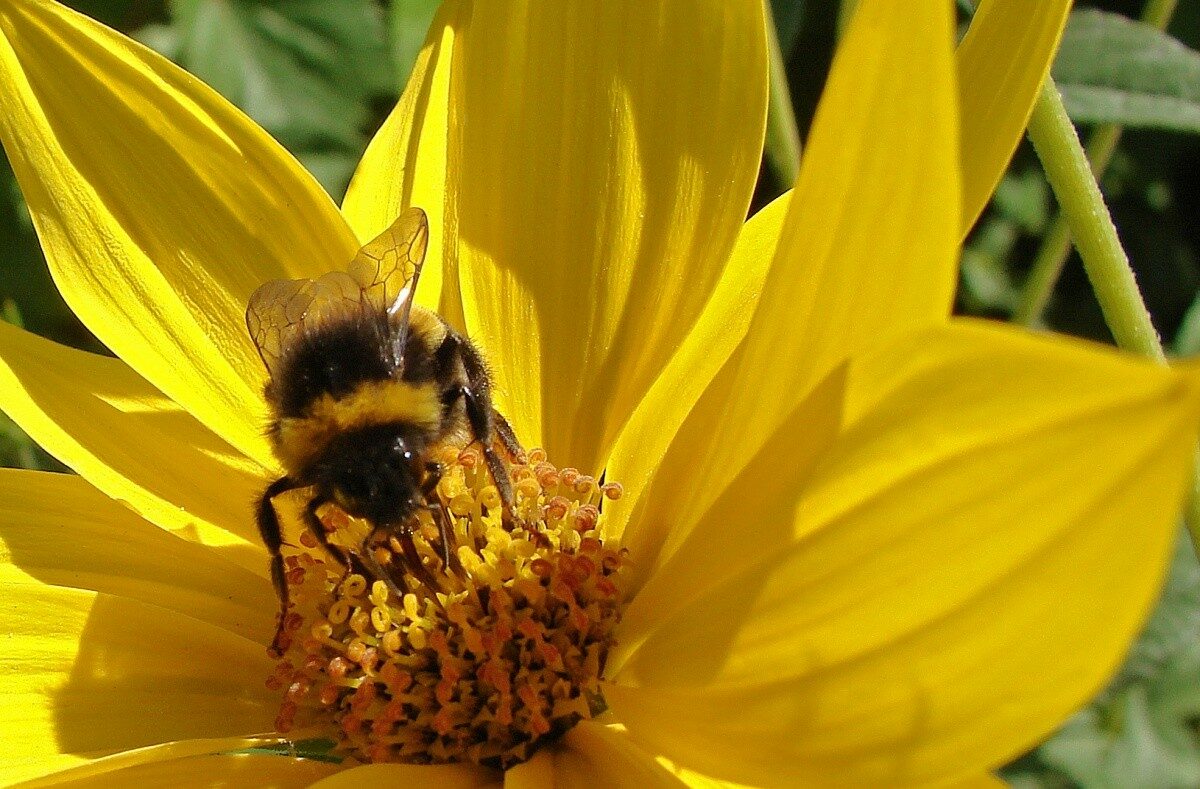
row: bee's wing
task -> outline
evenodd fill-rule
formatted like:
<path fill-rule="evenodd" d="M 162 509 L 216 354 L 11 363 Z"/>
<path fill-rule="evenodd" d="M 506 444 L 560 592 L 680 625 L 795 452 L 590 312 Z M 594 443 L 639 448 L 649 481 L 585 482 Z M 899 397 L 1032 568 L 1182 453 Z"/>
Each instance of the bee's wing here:
<path fill-rule="evenodd" d="M 403 349 L 407 331 L 408 319 L 419 276 L 427 250 L 429 237 L 428 219 L 424 211 L 416 206 L 404 210 L 390 226 L 361 249 L 352 261 L 349 268 L 350 275 L 356 280 L 364 295 L 375 307 L 386 311 L 395 330 L 394 339 L 396 349 Z"/>
<path fill-rule="evenodd" d="M 350 310 L 360 310 L 364 307 L 362 289 L 356 280 L 344 272 L 333 272 L 316 279 L 276 280 L 265 283 L 251 295 L 246 312 L 246 322 L 249 333 L 266 367 L 273 378 L 277 376 L 283 351 L 297 335 L 312 329 L 329 317 L 343 314 Z"/>
<path fill-rule="evenodd" d="M 277 280 L 264 283 L 251 295 L 246 314 L 247 329 L 272 378 L 277 375 L 283 351 L 296 336 L 319 325 L 327 318 L 361 310 L 386 311 L 394 329 L 392 339 L 397 365 L 406 339 L 408 318 L 415 289 L 428 244 L 428 222 L 424 211 L 417 207 L 403 211 L 393 224 L 359 251 L 350 263 L 349 272 L 332 272 L 315 279 Z"/>

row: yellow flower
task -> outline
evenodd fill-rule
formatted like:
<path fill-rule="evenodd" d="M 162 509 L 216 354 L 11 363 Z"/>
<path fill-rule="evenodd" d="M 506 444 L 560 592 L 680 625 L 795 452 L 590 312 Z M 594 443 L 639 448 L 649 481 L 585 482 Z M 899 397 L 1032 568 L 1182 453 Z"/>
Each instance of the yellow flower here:
<path fill-rule="evenodd" d="M 430 261 L 420 295 L 482 344 L 496 370 L 500 405 L 528 446 L 545 446 L 551 460 L 624 481 L 627 495 L 606 513 L 606 530 L 627 548 L 636 583 L 603 678 L 606 717 L 582 723 L 502 777 L 507 785 L 653 785 L 713 777 L 747 783 L 902 785 L 971 781 L 1038 740 L 1101 685 L 1146 614 L 1162 577 L 1200 412 L 1200 382 L 1084 344 L 948 318 L 959 238 L 981 209 L 1013 149 L 1062 27 L 1068 2 L 995 0 L 982 6 L 954 66 L 950 2 L 864 0 L 829 79 L 795 190 L 742 225 L 760 156 L 766 96 L 763 15 L 758 0 L 571 4 L 447 2 L 401 102 L 366 154 L 340 213 L 305 172 L 263 132 L 199 82 L 134 43 L 48 0 L 0 0 L 0 130 L 63 296 L 120 360 L 70 350 L 0 326 L 0 403 L 24 428 L 83 477 L 14 471 L 0 473 L 4 780 L 302 785 L 330 773 L 329 786 L 374 782 L 477 785 L 503 776 L 465 765 L 354 767 L 235 751 L 269 742 L 280 699 L 264 685 L 275 604 L 248 505 L 276 469 L 261 433 L 263 372 L 241 323 L 247 296 L 263 280 L 336 270 L 406 205 L 422 205 L 432 218 Z"/>

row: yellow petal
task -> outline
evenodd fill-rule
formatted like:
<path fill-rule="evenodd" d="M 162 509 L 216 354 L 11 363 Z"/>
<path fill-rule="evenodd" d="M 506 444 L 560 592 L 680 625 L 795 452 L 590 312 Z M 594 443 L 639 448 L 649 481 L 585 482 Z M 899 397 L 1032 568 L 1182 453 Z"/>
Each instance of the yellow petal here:
<path fill-rule="evenodd" d="M 651 476 L 657 469 L 676 431 L 706 387 L 743 337 L 761 292 L 768 265 L 774 255 L 790 199 L 789 192 L 766 206 L 743 226 L 722 277 L 698 321 L 630 418 L 613 448 L 607 467 L 607 477 L 624 485 L 624 496 L 607 507 L 606 528 L 614 535 L 620 535 Z M 662 520 L 651 522 L 639 518 L 639 528 L 644 530 L 670 525 Z M 639 540 L 655 542 L 657 538 L 649 534 L 638 534 Z"/>
<path fill-rule="evenodd" d="M 457 258 L 468 330 L 494 365 L 498 404 L 526 445 L 544 445 L 556 463 L 599 472 L 621 427 L 691 329 L 719 279 L 747 211 L 760 160 L 767 91 L 765 27 L 761 0 L 646 1 L 632 4 L 594 3 L 545 4 L 524 0 L 506 3 L 457 3 L 452 125 L 446 251 Z"/>
<path fill-rule="evenodd" d="M 1003 789 L 1009 786 L 1006 782 L 995 776 L 988 774 L 982 774 L 978 775 L 972 775 L 950 781 L 939 785 L 948 789 Z"/>
<path fill-rule="evenodd" d="M 597 786 L 636 789 L 643 787 L 668 787 L 680 789 L 686 784 L 669 769 L 658 762 L 653 754 L 646 751 L 630 738 L 620 725 L 603 725 L 585 720 L 572 728 L 563 739 L 562 744 L 554 748 L 554 787 L 577 787 L 584 789 Z"/>
<path fill-rule="evenodd" d="M 555 789 L 554 755 L 551 749 L 543 748 L 535 753 L 528 761 L 516 765 L 504 772 L 504 789 Z"/>
<path fill-rule="evenodd" d="M 316 182 L 277 143 L 208 87 L 150 50 L 50 0 L 9 0 L 0 7 L 0 132 L 57 283 L 67 301 L 89 328 L 137 371 L 240 450 L 265 463 L 270 455 L 260 427 L 262 368 L 243 327 L 247 295 L 265 279 L 306 274 L 344 267 L 358 248 L 352 233 Z"/>
<path fill-rule="evenodd" d="M 947 317 L 955 284 L 958 215 L 958 180 L 950 5 L 940 0 L 907 3 L 867 0 L 861 3 L 835 60 L 814 124 L 778 250 L 750 327 L 741 366 L 745 381 L 724 421 L 730 426 L 725 453 L 758 444 L 774 426 L 837 363 L 880 337 Z"/>
<path fill-rule="evenodd" d="M 1034 743 L 1094 693 L 1114 669 L 1150 608 L 1165 571 L 1200 419 L 1200 380 L 1075 342 L 1035 338 L 997 325 L 965 322 L 912 334 L 865 355 L 850 367 L 843 417 L 846 431 L 795 497 L 790 531 L 771 524 L 750 525 L 742 551 L 726 557 L 737 574 L 707 590 L 654 632 L 604 695 L 634 736 L 686 767 L 744 782 L 787 779 L 801 786 L 840 782 L 897 785 L 977 776 Z"/>
<path fill-rule="evenodd" d="M 429 218 L 429 246 L 416 297 L 418 304 L 437 310 L 457 327 L 463 329 L 456 277 L 443 278 L 445 207 L 450 78 L 455 32 L 445 9 L 430 25 L 431 33 L 412 70 L 407 86 L 400 100 L 369 145 L 349 185 L 341 210 L 362 244 L 376 237 L 409 205 L 423 208 Z M 444 284 L 450 289 L 443 295 Z"/>
<path fill-rule="evenodd" d="M 280 756 L 253 754 L 218 754 L 159 760 L 87 777 L 52 776 L 37 785 L 83 789 L 90 786 L 99 789 L 141 789 L 145 787 L 168 786 L 174 789 L 210 789 L 217 786 L 238 787 L 260 787 L 264 789 L 302 789 L 343 769 L 339 764 Z"/>
<path fill-rule="evenodd" d="M 940 0 L 911 3 L 863 0 L 836 57 L 818 112 L 776 253 L 744 341 L 682 423 L 669 455 L 686 461 L 663 464 L 646 494 L 666 519 L 659 528 L 686 534 L 692 522 L 728 485 L 782 421 L 840 361 L 878 337 L 946 319 L 953 291 L 957 243 L 958 188 L 950 7 Z"/>
<path fill-rule="evenodd" d="M 271 633 L 276 600 L 264 579 L 221 557 L 229 549 L 207 548 L 175 537 L 144 520 L 73 475 L 6 469 L 0 469 L 0 578 L 13 582 L 33 582 L 91 590 L 128 598 L 190 616 L 265 644 Z M 257 566 L 266 564 L 260 551 L 256 553 Z"/>
<path fill-rule="evenodd" d="M 125 598 L 28 582 L 0 581 L 0 632 L 6 634 L 0 660 L 0 735 L 5 743 L 6 781 L 34 777 L 110 753 L 179 739 L 235 736 L 240 733 L 271 730 L 280 699 L 262 685 L 272 668 L 263 646 L 199 620 Z"/>
<path fill-rule="evenodd" d="M 499 785 L 499 773 L 475 765 L 459 764 L 427 765 L 401 764 L 373 764 L 342 771 L 323 779 L 312 785 L 312 789 L 359 789 L 366 786 L 427 787 L 431 789 L 472 789 Z"/>
<path fill-rule="evenodd" d="M 957 52 L 961 119 L 962 191 L 962 236 L 967 234 L 988 202 L 1024 133 L 1039 89 L 1048 72 L 1059 42 L 1071 4 L 1070 0 L 984 0 L 980 5 Z"/>
<path fill-rule="evenodd" d="M 211 545 L 238 546 L 242 564 L 262 570 L 263 553 L 249 549 L 259 543 L 250 508 L 254 495 L 266 485 L 265 471 L 225 443 L 120 361 L 64 347 L 0 322 L 0 407 L 42 446 L 111 497 L 127 502 L 142 516 L 164 528 Z"/>
<path fill-rule="evenodd" d="M 634 514 L 634 523 L 624 540 L 631 557 L 629 587 L 635 595 L 623 616 L 616 644 L 608 659 L 608 673 L 612 675 L 646 635 L 681 606 L 739 568 L 733 560 L 754 555 L 753 548 L 767 549 L 782 536 L 771 528 L 788 530 L 795 492 L 807 484 L 808 476 L 836 437 L 841 424 L 841 403 L 844 396 L 845 367 L 836 371 L 784 420 L 783 424 L 746 465 L 742 472 L 721 491 L 698 490 L 687 480 L 685 470 L 693 467 L 695 446 L 684 441 L 689 436 L 682 433 L 670 447 L 652 492 Z M 679 481 L 678 490 L 660 484 L 660 478 Z"/>
<path fill-rule="evenodd" d="M 43 771 L 43 777 L 30 779 L 15 785 L 25 789 L 40 789 L 44 787 L 68 785 L 86 785 L 89 781 L 101 784 L 107 776 L 144 765 L 159 763 L 177 763 L 191 757 L 202 757 L 250 748 L 271 746 L 280 744 L 280 737 L 224 737 L 226 738 L 194 739 L 153 745 L 94 758 L 86 755 L 61 754 L 54 758 L 64 766 L 52 772 Z M 10 773 L 0 773 L 0 779 L 9 780 Z M 11 775 L 25 775 L 14 771 Z"/>

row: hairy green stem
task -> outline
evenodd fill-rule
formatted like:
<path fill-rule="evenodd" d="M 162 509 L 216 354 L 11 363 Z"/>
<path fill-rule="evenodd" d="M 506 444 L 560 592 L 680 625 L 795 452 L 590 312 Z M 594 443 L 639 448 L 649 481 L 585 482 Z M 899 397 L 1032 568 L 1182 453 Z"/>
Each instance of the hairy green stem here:
<path fill-rule="evenodd" d="M 1060 213 L 1053 221 L 1044 236 L 1039 250 L 1022 290 L 1019 302 L 1012 317 L 1013 322 L 1028 326 L 1039 324 L 1071 250 L 1071 236 L 1066 218 Z M 1100 179 L 1108 168 L 1122 133 L 1121 127 L 1114 124 L 1101 124 L 1093 131 L 1086 146 L 1087 156 L 1096 179 Z M 1141 21 L 1162 30 L 1168 25 L 1179 0 L 1149 0 L 1141 16 Z"/>
<path fill-rule="evenodd" d="M 1141 21 L 1164 31 L 1169 24 L 1179 0 L 1148 0 L 1141 16 Z"/>
<path fill-rule="evenodd" d="M 1064 214 L 1107 323 L 1120 347 L 1165 364 L 1165 354 L 1140 293 L 1085 153 L 1052 80 L 1047 78 L 1034 108 L 1029 127 L 1029 134 Z M 1185 515 L 1195 552 L 1200 558 L 1200 455 L 1198 451 L 1194 468 L 1190 502 Z"/>
<path fill-rule="evenodd" d="M 798 177 L 801 152 L 801 141 L 787 79 L 786 66 L 780 45 L 776 26 L 771 15 L 770 4 L 766 3 L 770 68 L 768 113 L 765 145 L 765 152 L 770 165 L 785 188 L 792 188 Z"/>
<path fill-rule="evenodd" d="M 1163 349 L 1146 308 L 1086 155 L 1053 81 L 1047 78 L 1036 101 L 1029 125 L 1029 135 L 1071 230 L 1105 318 L 1119 346 L 1148 357 L 1165 360 Z"/>

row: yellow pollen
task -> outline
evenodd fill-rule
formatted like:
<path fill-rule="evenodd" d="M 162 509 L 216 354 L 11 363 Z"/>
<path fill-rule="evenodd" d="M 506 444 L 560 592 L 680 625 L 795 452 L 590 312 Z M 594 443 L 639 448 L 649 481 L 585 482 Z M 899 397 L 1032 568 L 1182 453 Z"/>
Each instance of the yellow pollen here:
<path fill-rule="evenodd" d="M 602 532 L 602 502 L 620 497 L 620 485 L 600 482 L 574 469 L 555 469 L 540 449 L 529 452 L 527 461 L 508 464 L 515 494 L 510 518 L 504 515 L 500 495 L 477 449 L 446 450 L 438 458 L 444 470 L 436 491 L 453 537 L 450 566 L 445 568 L 435 513 L 421 510 L 409 525 L 423 567 L 413 573 L 398 535 L 375 535 L 372 551 L 389 578 L 367 577 L 366 562 L 347 569 L 322 550 L 314 535 L 305 531 L 290 542 L 285 562 L 290 604 L 285 616 L 284 654 L 265 684 L 282 695 L 276 729 L 325 728 L 342 754 L 360 761 L 423 763 L 470 762 L 505 768 L 530 758 L 537 748 L 605 708 L 598 683 L 623 607 L 621 576 L 623 552 L 607 545 Z M 337 545 L 340 531 L 360 535 L 370 527 L 329 505 L 319 513 L 329 541 Z"/>

